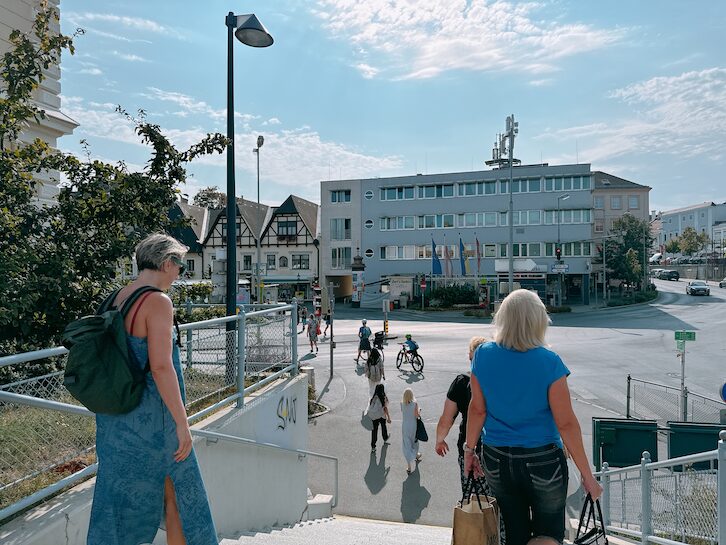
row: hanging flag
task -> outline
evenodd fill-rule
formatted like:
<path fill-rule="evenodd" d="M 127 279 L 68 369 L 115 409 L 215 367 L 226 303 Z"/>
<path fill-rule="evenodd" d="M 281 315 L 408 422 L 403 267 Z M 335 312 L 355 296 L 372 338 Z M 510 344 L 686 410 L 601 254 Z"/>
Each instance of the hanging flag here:
<path fill-rule="evenodd" d="M 481 255 L 480 247 L 480 243 L 478 240 L 478 236 L 476 239 L 476 249 L 477 269 L 477 274 L 479 277 L 480 273 Z"/>
<path fill-rule="evenodd" d="M 467 276 L 471 274 L 469 262 L 468 258 L 465 254 L 465 249 L 461 237 L 460 238 L 460 243 L 459 247 L 460 251 L 460 258 L 461 272 L 462 276 Z"/>
<path fill-rule="evenodd" d="M 451 253 L 449 248 L 446 244 L 444 247 L 445 266 L 446 272 L 446 278 L 453 276 L 453 272 L 451 260 Z"/>
<path fill-rule="evenodd" d="M 436 245 L 432 237 L 432 275 L 442 275 L 442 270 L 441 263 L 438 256 L 436 252 Z"/>

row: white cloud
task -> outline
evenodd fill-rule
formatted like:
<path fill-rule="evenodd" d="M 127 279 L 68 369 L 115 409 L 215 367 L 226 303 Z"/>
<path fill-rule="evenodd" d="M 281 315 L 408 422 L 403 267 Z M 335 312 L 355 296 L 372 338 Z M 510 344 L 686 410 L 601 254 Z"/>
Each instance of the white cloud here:
<path fill-rule="evenodd" d="M 122 16 L 111 14 L 107 14 L 86 12 L 84 13 L 71 12 L 69 13 L 64 13 L 64 17 L 76 24 L 81 24 L 85 22 L 95 22 L 110 23 L 118 26 L 119 25 L 136 30 L 161 34 L 171 34 L 170 29 L 152 20 L 134 17 Z"/>
<path fill-rule="evenodd" d="M 625 36 L 625 31 L 617 28 L 600 29 L 588 24 L 545 22 L 534 14 L 539 11 L 553 11 L 557 6 L 531 2 L 519 4 L 504 1 L 468 0 L 427 0 L 425 7 L 413 0 L 319 0 L 313 12 L 334 36 L 351 44 L 357 58 L 354 66 L 367 78 L 385 75 L 394 78 L 413 79 L 430 78 L 450 70 L 489 71 L 516 71 L 533 74 L 549 73 L 558 70 L 557 60 L 606 47 L 618 42 Z"/>
<path fill-rule="evenodd" d="M 273 117 L 264 122 L 263 125 L 277 125 L 281 124 L 281 122 L 278 118 L 274 117 Z"/>
<path fill-rule="evenodd" d="M 133 54 L 129 54 L 117 51 L 114 51 L 113 54 L 118 57 L 124 60 L 131 62 L 138 62 L 147 63 L 151 61 L 143 57 Z"/>
<path fill-rule="evenodd" d="M 182 108 L 182 113 L 176 112 L 175 114 L 185 118 L 187 114 L 200 114 L 209 116 L 213 119 L 220 120 L 226 118 L 226 109 L 215 109 L 205 102 L 197 100 L 189 96 L 182 93 L 171 91 L 167 91 L 154 87 L 147 87 L 149 93 L 141 93 L 144 97 L 156 100 L 173 103 Z"/>
<path fill-rule="evenodd" d="M 551 78 L 545 78 L 541 79 L 530 80 L 529 85 L 536 87 L 548 86 L 553 84 L 555 79 Z"/>
<path fill-rule="evenodd" d="M 94 67 L 95 68 L 85 68 L 80 70 L 79 72 L 80 74 L 84 74 L 96 76 L 101 75 L 103 74 L 102 70 Z"/>

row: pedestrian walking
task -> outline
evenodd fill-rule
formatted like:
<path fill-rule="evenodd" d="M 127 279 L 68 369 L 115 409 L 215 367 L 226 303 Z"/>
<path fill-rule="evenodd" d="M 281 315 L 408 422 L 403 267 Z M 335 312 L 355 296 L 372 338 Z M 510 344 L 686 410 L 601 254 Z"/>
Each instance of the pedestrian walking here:
<path fill-rule="evenodd" d="M 383 384 L 378 384 L 370 400 L 367 413 L 373 424 L 371 439 L 371 450 L 375 451 L 377 442 L 378 428 L 380 427 L 384 443 L 388 445 L 389 439 L 389 434 L 387 428 L 386 423 L 390 424 L 391 420 L 388 405 L 388 399 L 385 393 L 385 389 Z"/>
<path fill-rule="evenodd" d="M 382 359 L 380 353 L 376 348 L 372 348 L 365 367 L 365 374 L 369 383 L 369 396 L 373 396 L 377 386 L 381 384 L 385 379 L 385 372 Z"/>
<path fill-rule="evenodd" d="M 496 330 L 495 341 L 479 345 L 474 355 L 471 380 L 471 400 L 468 411 L 466 441 L 464 445 L 465 472 L 473 471 L 475 476 L 485 475 L 500 508 L 505 524 L 508 545 L 525 545 L 530 539 L 543 537 L 562 543 L 564 536 L 565 507 L 568 479 L 566 457 L 563 451 L 563 441 L 580 473 L 585 491 L 598 500 L 603 490 L 592 473 L 584 449 L 581 429 L 573 410 L 567 382 L 569 371 L 557 354 L 545 347 L 545 333 L 550 322 L 545 307 L 535 292 L 521 289 L 512 292 L 505 298 L 494 319 Z M 481 461 L 475 451 L 480 437 L 483 443 Z"/>
<path fill-rule="evenodd" d="M 307 308 L 303 305 L 299 306 L 301 319 L 302 329 L 299 333 L 303 333 L 305 331 L 307 319 Z"/>
<path fill-rule="evenodd" d="M 326 338 L 327 336 L 327 332 L 330 325 L 330 313 L 329 311 L 325 313 L 324 318 L 325 328 L 323 334 Z"/>
<path fill-rule="evenodd" d="M 415 398 L 411 388 L 405 388 L 401 404 L 402 416 L 402 451 L 407 464 L 407 474 L 411 474 L 413 470 L 412 463 L 421 461 L 421 455 L 418 449 L 418 441 L 416 437 L 417 419 L 420 417 L 421 411 Z"/>
<path fill-rule="evenodd" d="M 310 353 L 318 352 L 318 345 L 317 347 L 319 325 L 317 320 L 313 313 L 308 316 L 307 327 L 307 331 L 308 337 L 310 344 Z"/>
<path fill-rule="evenodd" d="M 173 338 L 173 303 L 164 293 L 184 271 L 184 258 L 188 248 L 166 234 L 155 234 L 146 238 L 136 247 L 135 256 L 140 271 L 137 279 L 119 291 L 112 305 L 117 308 L 140 287 L 151 286 L 161 291 L 146 292 L 132 305 L 125 320 L 128 348 L 132 362 L 149 371 L 145 375 L 145 386 L 140 404 L 128 413 L 111 415 L 96 413 L 96 447 L 98 467 L 87 538 L 87 545 L 133 545 L 153 542 L 161 520 L 165 519 L 168 544 L 177 545 L 183 543 L 210 545 L 218 543 L 205 489 L 195 454 L 186 414 L 184 382 L 180 360 L 178 339 Z"/>

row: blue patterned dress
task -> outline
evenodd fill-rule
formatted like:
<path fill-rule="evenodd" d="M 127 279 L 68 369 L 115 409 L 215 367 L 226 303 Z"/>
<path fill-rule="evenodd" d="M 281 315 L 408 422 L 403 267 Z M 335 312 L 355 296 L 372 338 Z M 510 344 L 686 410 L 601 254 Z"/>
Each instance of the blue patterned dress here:
<path fill-rule="evenodd" d="M 218 541 L 198 463 L 194 451 L 183 462 L 175 463 L 173 455 L 178 446 L 175 422 L 162 400 L 151 373 L 148 373 L 141 403 L 131 412 L 121 415 L 96 414 L 96 445 L 99 464 L 87 541 L 87 545 L 136 545 L 152 542 L 163 518 L 164 489 L 165 476 L 170 476 L 174 484 L 177 502 L 186 542 L 190 545 L 217 545 Z M 138 362 L 146 362 L 148 358 L 147 339 L 128 335 L 129 348 Z M 172 358 L 183 400 L 186 399 L 178 348 L 174 342 Z"/>

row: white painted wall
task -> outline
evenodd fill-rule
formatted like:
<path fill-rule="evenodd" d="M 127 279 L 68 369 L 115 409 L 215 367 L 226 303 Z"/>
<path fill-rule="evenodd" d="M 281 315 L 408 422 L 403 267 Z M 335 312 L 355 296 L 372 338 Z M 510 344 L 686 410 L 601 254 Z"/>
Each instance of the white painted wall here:
<path fill-rule="evenodd" d="M 296 454 L 225 442 L 212 443 L 202 438 L 195 438 L 194 446 L 202 472 L 217 530 L 223 536 L 236 536 L 242 532 L 298 522 L 307 506 L 307 458 L 299 458 Z M 298 449 L 307 449 L 307 375 L 303 374 L 277 385 L 251 399 L 243 409 L 227 409 L 193 427 Z M 4 545 L 85 545 L 95 479 L 91 479 L 0 527 L 0 542 Z M 165 543 L 160 533 L 155 542 Z"/>

